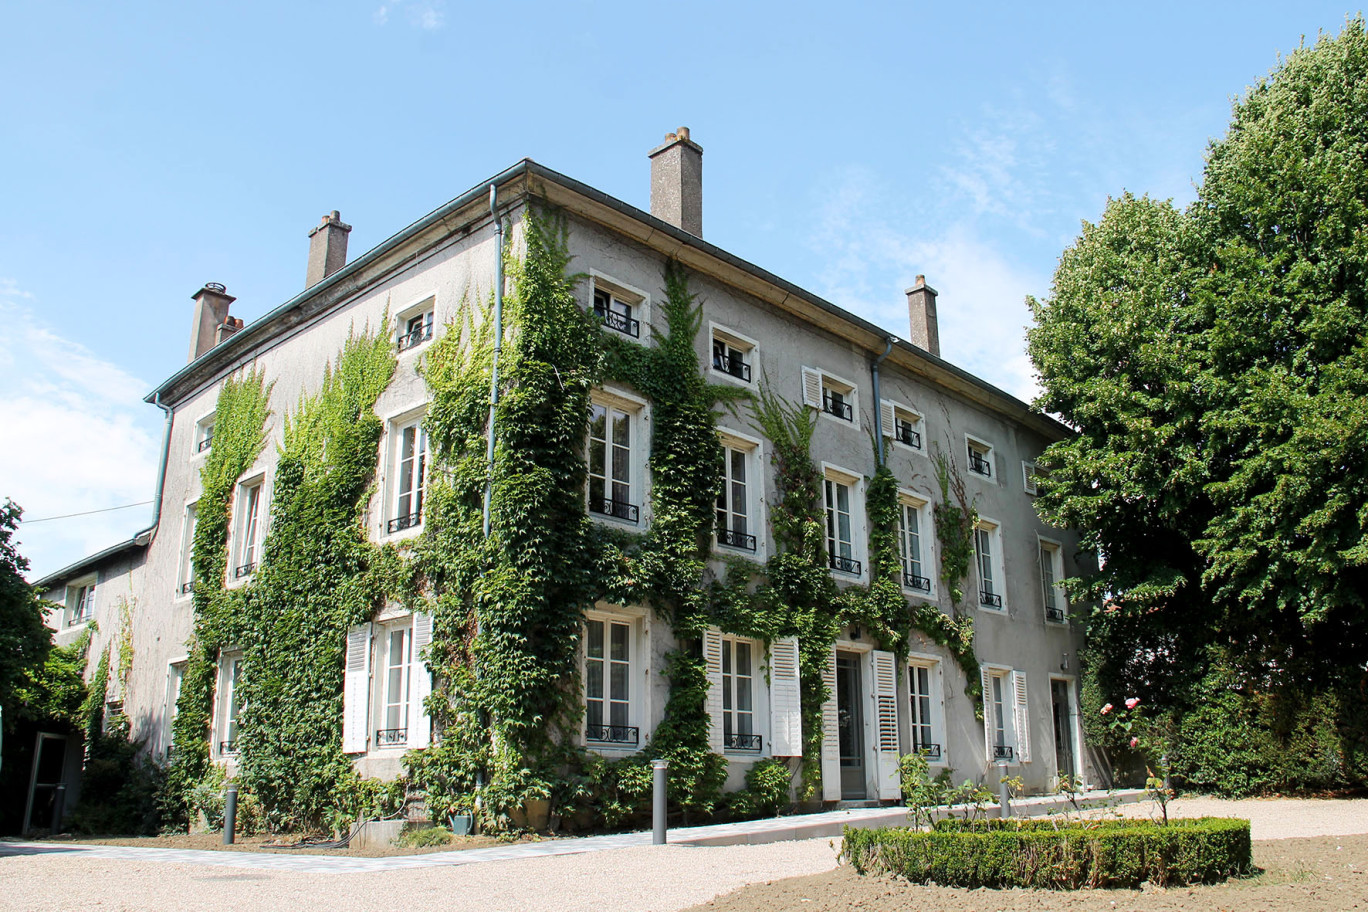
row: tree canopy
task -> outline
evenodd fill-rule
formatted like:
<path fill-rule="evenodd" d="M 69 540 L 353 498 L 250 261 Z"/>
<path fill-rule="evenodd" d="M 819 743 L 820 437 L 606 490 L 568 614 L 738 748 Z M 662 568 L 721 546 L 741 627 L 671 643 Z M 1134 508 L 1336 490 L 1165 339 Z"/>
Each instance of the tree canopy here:
<path fill-rule="evenodd" d="M 29 714 L 29 696 L 35 676 L 40 676 L 52 645 L 51 631 L 44 625 L 41 603 L 23 577 L 28 568 L 28 561 L 18 551 L 13 535 L 22 514 L 21 508 L 8 499 L 0 509 L 0 705 L 4 710 L 6 727 L 12 727 L 20 716 Z"/>

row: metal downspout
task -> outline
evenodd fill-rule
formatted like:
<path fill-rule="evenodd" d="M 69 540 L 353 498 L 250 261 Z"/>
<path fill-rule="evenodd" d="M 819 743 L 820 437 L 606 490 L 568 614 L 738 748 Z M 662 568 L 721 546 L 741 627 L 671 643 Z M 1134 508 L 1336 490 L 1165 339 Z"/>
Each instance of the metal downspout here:
<path fill-rule="evenodd" d="M 491 184 L 489 190 L 490 215 L 494 218 L 497 251 L 496 256 L 495 302 L 494 317 L 494 339 L 489 406 L 487 454 L 487 477 L 484 498 L 483 523 L 483 535 L 488 540 L 491 530 L 491 502 L 496 439 L 495 426 L 496 409 L 499 399 L 499 361 L 501 352 L 503 327 L 502 319 L 504 275 L 503 260 L 503 227 L 496 212 L 497 198 L 496 185 Z"/>
<path fill-rule="evenodd" d="M 890 354 L 896 339 L 891 336 L 886 339 L 886 350 L 871 363 L 872 388 L 874 400 L 874 415 L 877 461 L 880 468 L 885 464 L 885 448 L 882 421 L 882 415 L 880 385 L 880 365 Z"/>
<path fill-rule="evenodd" d="M 163 442 L 154 497 L 152 524 L 147 528 L 137 533 L 134 537 L 135 543 L 147 535 L 147 541 L 140 544 L 149 544 L 157 531 L 159 524 L 164 492 L 164 485 L 169 456 L 169 449 L 173 418 L 173 410 L 161 402 L 159 392 L 153 396 L 152 403 L 163 411 L 165 416 Z"/>

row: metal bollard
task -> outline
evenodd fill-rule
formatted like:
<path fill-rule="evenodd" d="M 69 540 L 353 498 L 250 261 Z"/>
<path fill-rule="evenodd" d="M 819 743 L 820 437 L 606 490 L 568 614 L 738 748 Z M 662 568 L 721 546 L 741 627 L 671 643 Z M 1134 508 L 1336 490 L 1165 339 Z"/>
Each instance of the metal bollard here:
<path fill-rule="evenodd" d="M 653 807 L 653 845 L 666 845 L 667 817 L 667 772 L 669 760 L 657 759 L 652 761 L 654 786 Z"/>
<path fill-rule="evenodd" d="M 50 836 L 56 836 L 60 831 L 63 816 L 66 787 L 65 785 L 60 784 L 55 787 L 54 792 L 52 809 L 50 823 Z"/>
<path fill-rule="evenodd" d="M 225 802 L 223 833 L 223 844 L 232 845 L 235 841 L 235 831 L 238 791 L 236 784 L 230 784 L 227 788 Z"/>
<path fill-rule="evenodd" d="M 1010 801 L 1009 789 L 1005 780 L 1007 777 L 1007 762 L 1000 762 L 998 766 L 1000 774 L 999 789 L 1000 818 L 1008 818 L 1012 816 Z"/>

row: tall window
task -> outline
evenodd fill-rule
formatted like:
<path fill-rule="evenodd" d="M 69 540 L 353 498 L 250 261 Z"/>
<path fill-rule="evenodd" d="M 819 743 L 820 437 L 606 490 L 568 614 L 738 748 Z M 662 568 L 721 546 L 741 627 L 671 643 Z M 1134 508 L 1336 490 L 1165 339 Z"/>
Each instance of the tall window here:
<path fill-rule="evenodd" d="M 411 627 L 407 625 L 389 629 L 382 643 L 384 659 L 383 670 L 384 674 L 381 719 L 384 727 L 376 731 L 376 745 L 380 748 L 406 744 L 408 736 L 409 679 L 411 640 Z"/>
<path fill-rule="evenodd" d="M 1043 603 L 1047 621 L 1064 623 L 1067 619 L 1063 596 L 1058 582 L 1059 578 L 1057 565 L 1062 561 L 1059 548 L 1051 543 L 1041 542 L 1039 548 L 1039 562 L 1041 575 Z"/>
<path fill-rule="evenodd" d="M 861 572 L 860 562 L 854 558 L 853 526 L 851 512 L 851 485 L 829 477 L 824 480 L 827 533 L 827 546 L 830 568 L 844 572 L 857 574 Z"/>
<path fill-rule="evenodd" d="M 387 531 L 392 533 L 420 525 L 422 520 L 425 478 L 427 441 L 426 432 L 420 422 L 414 422 L 399 429 L 396 474 L 396 508 L 397 516 L 388 522 Z"/>
<path fill-rule="evenodd" d="M 908 588 L 927 593 L 931 591 L 931 579 L 923 573 L 923 538 L 921 526 L 921 506 L 904 501 L 899 504 L 899 542 L 903 573 L 903 584 Z"/>
<path fill-rule="evenodd" d="M 985 723 L 993 726 L 993 737 L 994 759 L 1012 759 L 1012 750 L 1008 736 L 1006 705 L 1006 674 L 993 674 L 990 679 L 990 694 L 989 709 L 990 717 Z"/>
<path fill-rule="evenodd" d="M 186 661 L 169 663 L 166 690 L 166 705 L 164 713 L 163 736 L 163 745 L 168 752 L 174 747 L 174 722 L 177 714 L 178 702 L 182 684 Z"/>
<path fill-rule="evenodd" d="M 925 752 L 929 760 L 940 760 L 942 755 L 942 747 L 936 737 L 933 709 L 932 685 L 934 680 L 935 670 L 933 666 L 921 665 L 911 665 L 909 677 L 910 709 L 912 748 L 914 752 Z"/>
<path fill-rule="evenodd" d="M 723 486 L 717 498 L 717 539 L 720 544 L 756 552 L 756 536 L 749 533 L 749 498 L 747 466 L 749 452 L 738 448 L 724 445 L 722 452 L 723 466 Z"/>
<path fill-rule="evenodd" d="M 194 554 L 194 539 L 196 523 L 197 504 L 189 504 L 186 509 L 183 525 L 181 547 L 181 556 L 177 586 L 177 595 L 186 595 L 193 591 L 195 582 L 193 558 Z"/>
<path fill-rule="evenodd" d="M 724 637 L 722 644 L 723 731 L 724 747 L 731 750 L 761 750 L 761 735 L 756 733 L 754 714 L 754 645 L 748 641 Z"/>
<path fill-rule="evenodd" d="M 237 742 L 239 730 L 239 716 L 242 706 L 240 689 L 242 660 L 240 656 L 226 656 L 220 664 L 220 678 L 222 689 L 220 704 L 221 717 L 223 721 L 218 752 L 222 755 L 231 755 L 237 753 Z"/>
<path fill-rule="evenodd" d="M 631 624 L 607 620 L 591 619 L 586 622 L 585 694 L 586 704 L 586 739 L 591 742 L 635 746 L 638 742 L 638 729 L 630 725 L 631 661 Z"/>
<path fill-rule="evenodd" d="M 975 546 L 977 567 L 980 580 L 980 606 L 988 608 L 999 609 L 1003 607 L 1001 584 L 998 571 L 998 558 L 996 554 L 997 538 L 997 527 L 984 524 L 975 529 Z"/>
<path fill-rule="evenodd" d="M 234 572 L 235 579 L 249 576 L 255 570 L 259 557 L 259 541 L 262 483 L 258 482 L 244 485 L 239 489 L 238 506 L 239 513 L 238 560 Z"/>
<path fill-rule="evenodd" d="M 591 408 L 589 440 L 589 509 L 593 512 L 631 522 L 639 521 L 639 508 L 632 500 L 632 454 L 633 438 L 632 415 L 618 408 L 594 403 Z"/>

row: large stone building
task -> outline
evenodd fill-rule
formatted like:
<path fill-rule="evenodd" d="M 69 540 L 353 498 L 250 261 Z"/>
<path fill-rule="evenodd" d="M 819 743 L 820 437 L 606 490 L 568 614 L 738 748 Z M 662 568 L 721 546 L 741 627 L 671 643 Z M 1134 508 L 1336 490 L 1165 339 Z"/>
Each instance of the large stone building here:
<path fill-rule="evenodd" d="M 939 450 L 957 467 L 979 516 L 964 611 L 973 618 L 984 703 L 966 695 L 967 675 L 945 649 L 914 632 L 908 656 L 900 660 L 853 624 L 837 636 L 825 677 L 833 696 L 822 709 L 823 800 L 896 800 L 898 755 L 924 748 L 933 766 L 994 784 L 1002 761 L 1034 791 L 1051 789 L 1061 770 L 1097 782 L 1078 724 L 1077 655 L 1082 640 L 1058 582 L 1076 571 L 1076 536 L 1044 525 L 1034 509 L 1034 459 L 1067 429 L 939 356 L 936 291 L 920 279 L 907 293 L 910 325 L 907 341 L 702 240 L 701 149 L 682 128 L 651 153 L 650 214 L 526 159 L 482 183 L 349 262 L 346 226 L 334 211 L 311 233 L 306 289 L 250 325 L 229 316 L 234 297 L 212 282 L 196 293 L 188 364 L 146 397 L 166 414 L 165 452 L 152 529 L 38 582 L 62 608 L 50 617 L 60 643 L 72 640 L 94 618 L 94 656 L 122 629 L 131 636 L 133 663 L 107 693 L 153 752 L 166 752 L 193 621 L 191 549 L 203 463 L 213 446 L 216 400 L 225 378 L 249 366 L 272 380 L 270 441 L 235 486 L 225 586 L 250 586 L 268 526 L 284 414 L 321 381 L 323 367 L 356 328 L 384 326 L 397 351 L 398 369 L 374 409 L 385 424 L 366 527 L 376 543 L 401 542 L 423 534 L 426 386 L 414 366 L 453 319 L 460 301 L 493 288 L 498 250 L 491 187 L 516 249 L 529 205 L 554 206 L 566 220 L 581 305 L 602 317 L 601 331 L 649 347 L 659 323 L 666 261 L 682 263 L 703 313 L 696 354 L 707 380 L 753 391 L 760 385 L 817 416 L 810 454 L 821 473 L 829 571 L 841 587 L 871 581 L 864 490 L 876 467 L 876 438 L 899 486 L 899 543 L 904 598 L 951 612 L 933 513 L 942 496 L 931 456 Z M 394 776 L 405 752 L 433 738 L 422 703 L 431 683 L 421 655 L 431 624 L 391 603 L 350 637 L 342 745 L 363 775 Z M 643 606 L 600 603 L 584 619 L 581 664 L 586 718 L 579 736 L 588 749 L 618 757 L 648 747 L 667 703 L 663 659 L 678 644 L 668 621 Z M 798 755 L 801 731 L 796 645 L 790 638 L 764 643 L 713 631 L 702 639 L 712 681 L 713 747 L 727 758 L 734 788 L 757 757 Z M 651 401 L 636 389 L 607 384 L 594 392 L 585 506 L 593 521 L 637 532 L 652 524 Z M 727 485 L 719 502 L 714 554 L 763 561 L 776 551 L 769 514 L 776 497 L 771 445 L 744 409 L 718 410 Z M 209 740 L 214 761 L 234 762 L 239 655 L 222 653 Z"/>

